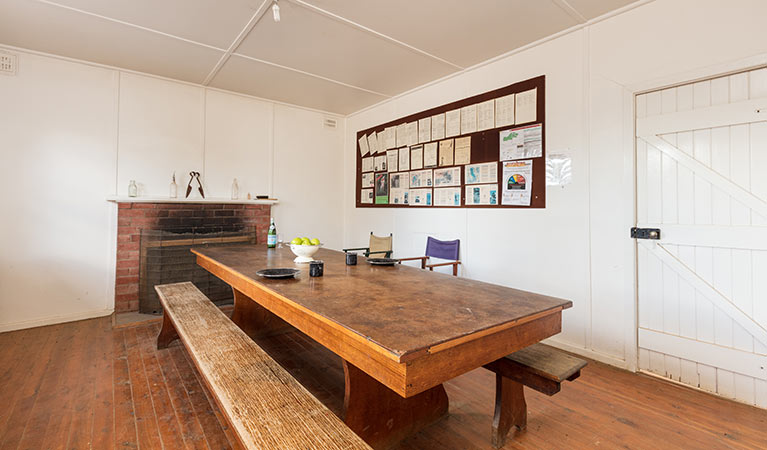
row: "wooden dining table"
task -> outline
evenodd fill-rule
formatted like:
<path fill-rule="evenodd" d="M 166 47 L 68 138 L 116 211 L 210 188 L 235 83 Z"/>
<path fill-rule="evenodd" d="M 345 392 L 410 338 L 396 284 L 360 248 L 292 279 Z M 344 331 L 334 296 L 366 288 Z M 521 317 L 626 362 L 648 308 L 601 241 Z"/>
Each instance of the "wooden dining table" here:
<path fill-rule="evenodd" d="M 562 310 L 573 305 L 570 301 L 460 277 L 427 271 L 406 265 L 376 266 L 359 257 L 358 265 L 346 266 L 344 253 L 323 248 L 313 257 L 324 261 L 324 277 L 309 277 L 308 264 L 293 263 L 294 256 L 288 247 L 269 249 L 264 245 L 234 245 L 192 249 L 200 266 L 230 285 L 234 293 L 233 321 L 253 336 L 273 334 L 292 326 L 339 356 L 343 361 L 345 377 L 344 422 L 374 448 L 387 448 L 448 414 L 448 399 L 442 383 L 560 332 Z M 296 268 L 301 270 L 295 278 L 273 279 L 260 277 L 256 272 L 268 268 Z"/>

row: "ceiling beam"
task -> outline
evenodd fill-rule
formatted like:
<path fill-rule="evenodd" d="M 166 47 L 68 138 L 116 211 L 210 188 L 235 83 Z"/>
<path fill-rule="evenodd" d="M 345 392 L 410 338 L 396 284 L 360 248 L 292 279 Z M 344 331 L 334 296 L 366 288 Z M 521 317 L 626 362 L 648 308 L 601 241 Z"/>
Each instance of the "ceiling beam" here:
<path fill-rule="evenodd" d="M 589 20 L 584 16 L 571 5 L 569 4 L 567 0 L 551 0 L 559 7 L 570 16 L 580 24 L 584 24 Z"/>
<path fill-rule="evenodd" d="M 371 34 L 412 51 L 450 66 L 458 70 L 463 70 L 463 67 L 425 51 L 411 45 L 379 32 L 365 26 L 323 9 L 302 0 L 287 0 L 292 3 L 348 25 Z"/>
<path fill-rule="evenodd" d="M 250 33 L 266 12 L 271 4 L 271 0 L 264 0 L 248 22 L 226 51 L 221 57 L 206 77 L 202 84 L 207 87 L 221 69 L 226 62 Z"/>
<path fill-rule="evenodd" d="M 233 55 L 256 62 L 305 75 L 343 86 L 346 87 L 376 95 L 386 98 L 391 98 L 391 95 L 382 93 L 354 85 L 306 71 L 260 59 L 239 53 L 233 53 Z"/>
<path fill-rule="evenodd" d="M 217 51 L 224 52 L 224 49 L 188 39 L 131 23 L 94 13 L 54 2 L 49 0 L 34 0 L 40 3 L 59 8 L 82 14 L 115 23 L 167 37 L 203 47 Z"/>

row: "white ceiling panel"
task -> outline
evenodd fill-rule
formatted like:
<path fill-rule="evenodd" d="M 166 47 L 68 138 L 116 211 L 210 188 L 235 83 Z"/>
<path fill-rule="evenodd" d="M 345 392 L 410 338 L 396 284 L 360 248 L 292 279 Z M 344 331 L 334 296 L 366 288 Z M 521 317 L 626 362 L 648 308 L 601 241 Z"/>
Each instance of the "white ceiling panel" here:
<path fill-rule="evenodd" d="M 387 1 L 369 0 L 300 0 L 360 24 L 459 65 L 465 67 L 481 62 L 573 26 L 579 23 L 552 0 L 391 0 Z"/>
<path fill-rule="evenodd" d="M 260 21 L 236 51 L 245 55 L 319 75 L 384 94 L 393 95 L 418 86 L 458 70 L 458 68 L 345 23 L 283 0 L 280 4 L 282 20 L 278 23 L 274 22 L 270 13 Z"/>
<path fill-rule="evenodd" d="M 190 82 L 201 83 L 221 56 L 222 52 L 106 20 L 34 1 L 20 0 L 1 0 L 0 5 L 0 43 L 17 46 L 39 51 L 158 75 Z"/>
<path fill-rule="evenodd" d="M 566 0 L 568 4 L 572 7 L 588 20 L 592 19 L 614 10 L 635 2 L 637 0 Z"/>
<path fill-rule="evenodd" d="M 227 49 L 260 6 L 265 0 L 228 0 L 224 2 L 217 0 L 52 0 L 52 2 L 141 26 L 223 49 Z"/>
<path fill-rule="evenodd" d="M 218 88 L 237 91 L 260 97 L 342 114 L 348 114 L 385 99 L 385 97 L 352 88 L 293 71 L 250 60 L 240 56 L 233 55 L 214 79 L 210 85 Z"/>

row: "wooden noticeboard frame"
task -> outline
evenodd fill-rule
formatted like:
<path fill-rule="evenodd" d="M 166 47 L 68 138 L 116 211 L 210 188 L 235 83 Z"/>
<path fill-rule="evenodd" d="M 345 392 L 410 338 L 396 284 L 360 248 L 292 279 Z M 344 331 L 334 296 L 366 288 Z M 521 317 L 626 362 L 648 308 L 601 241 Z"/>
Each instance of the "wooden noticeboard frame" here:
<path fill-rule="evenodd" d="M 433 108 L 357 132 L 355 149 L 356 159 L 356 195 L 356 207 L 365 208 L 519 208 L 545 208 L 546 184 L 545 166 L 546 150 L 545 101 L 545 75 L 515 83 L 498 89 Z M 359 150 L 359 139 L 364 135 L 368 135 L 373 132 L 379 133 L 388 127 L 415 121 L 459 108 L 526 91 L 537 88 L 536 106 L 537 108 L 535 121 L 494 128 L 459 136 L 471 136 L 471 164 L 493 162 L 498 162 L 498 205 L 467 205 L 465 197 L 465 171 L 461 169 L 461 206 L 412 206 L 405 204 L 370 204 L 361 202 L 362 176 L 362 157 Z M 533 164 L 532 193 L 530 206 L 501 205 L 502 166 L 499 157 L 499 131 L 534 124 L 542 124 L 542 157 L 532 158 Z M 384 151 L 377 155 L 385 155 Z"/>

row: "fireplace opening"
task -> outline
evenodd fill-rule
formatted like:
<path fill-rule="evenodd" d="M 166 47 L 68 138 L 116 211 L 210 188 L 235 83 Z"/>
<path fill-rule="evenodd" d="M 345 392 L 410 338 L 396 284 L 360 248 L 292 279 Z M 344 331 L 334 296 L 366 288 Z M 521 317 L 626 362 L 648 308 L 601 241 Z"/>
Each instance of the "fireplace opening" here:
<path fill-rule="evenodd" d="M 233 294 L 230 286 L 197 265 L 195 255 L 189 250 L 194 247 L 220 246 L 256 243 L 257 231 L 256 227 L 248 226 L 229 225 L 216 227 L 178 227 L 159 230 L 153 229 L 141 229 L 140 234 L 139 271 L 139 312 L 147 314 L 162 314 L 162 308 L 154 286 L 163 284 L 190 281 L 217 305 L 233 304 Z"/>

